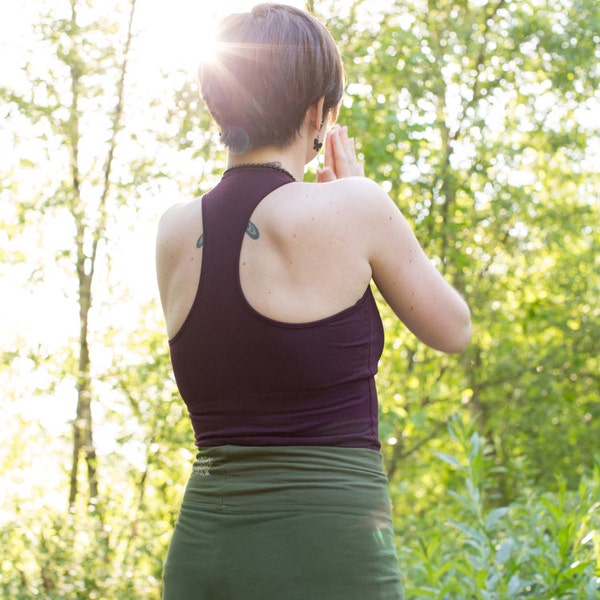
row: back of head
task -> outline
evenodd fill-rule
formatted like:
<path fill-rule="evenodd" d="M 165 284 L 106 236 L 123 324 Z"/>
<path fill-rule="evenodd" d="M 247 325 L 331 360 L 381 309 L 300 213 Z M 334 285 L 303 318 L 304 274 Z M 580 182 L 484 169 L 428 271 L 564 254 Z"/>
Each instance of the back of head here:
<path fill-rule="evenodd" d="M 343 70 L 338 49 L 330 34 L 322 24 L 310 14 L 291 6 L 275 4 L 259 4 L 250 13 L 234 14 L 221 21 L 217 34 L 215 59 L 202 65 L 200 71 L 200 85 L 202 96 L 209 110 L 221 129 L 221 139 L 229 148 L 238 153 L 270 145 L 285 146 L 294 140 L 303 123 L 307 109 L 321 97 L 325 98 L 323 118 L 330 111 L 337 109 L 343 93 Z"/>

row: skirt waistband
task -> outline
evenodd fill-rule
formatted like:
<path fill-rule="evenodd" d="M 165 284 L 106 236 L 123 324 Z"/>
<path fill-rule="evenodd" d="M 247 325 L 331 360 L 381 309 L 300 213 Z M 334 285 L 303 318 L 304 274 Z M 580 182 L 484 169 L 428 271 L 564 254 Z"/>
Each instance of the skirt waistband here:
<path fill-rule="evenodd" d="M 237 509 L 267 510 L 314 506 L 323 508 L 329 506 L 352 511 L 381 510 L 389 512 L 388 480 L 383 471 L 382 453 L 370 449 L 315 446 L 243 446 L 227 445 L 201 448 L 197 455 L 184 499 L 184 504 L 189 506 Z"/>

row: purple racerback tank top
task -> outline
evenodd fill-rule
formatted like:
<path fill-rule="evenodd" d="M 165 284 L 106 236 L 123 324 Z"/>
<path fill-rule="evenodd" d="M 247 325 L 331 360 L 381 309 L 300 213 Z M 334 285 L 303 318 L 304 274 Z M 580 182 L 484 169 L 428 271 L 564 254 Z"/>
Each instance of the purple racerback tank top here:
<path fill-rule="evenodd" d="M 356 304 L 330 317 L 307 323 L 286 323 L 267 318 L 253 309 L 244 297 L 239 278 L 239 260 L 243 238 L 249 219 L 259 202 L 272 191 L 292 181 L 289 176 L 270 167 L 228 170 L 216 187 L 202 198 L 204 238 L 201 277 L 196 297 L 186 321 L 170 343 L 171 358 L 178 389 L 189 411 L 198 446 L 235 445 L 319 445 L 379 449 L 378 428 L 378 406 L 374 378 L 383 347 L 383 327 L 370 287 Z"/>

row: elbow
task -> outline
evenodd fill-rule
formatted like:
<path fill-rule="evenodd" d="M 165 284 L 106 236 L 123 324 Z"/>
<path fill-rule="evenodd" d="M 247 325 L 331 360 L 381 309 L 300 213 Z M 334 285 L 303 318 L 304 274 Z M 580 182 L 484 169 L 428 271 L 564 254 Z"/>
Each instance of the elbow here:
<path fill-rule="evenodd" d="M 451 322 L 445 328 L 438 330 L 438 333 L 445 332 L 441 335 L 437 336 L 435 340 L 423 340 L 429 345 L 438 350 L 448 354 L 460 354 L 467 348 L 471 339 L 472 331 L 470 312 L 466 304 L 464 304 L 460 315 L 455 315 Z"/>
<path fill-rule="evenodd" d="M 470 342 L 472 334 L 472 326 L 470 312 L 466 304 L 464 306 L 464 314 L 457 324 L 456 330 L 450 341 L 449 348 L 444 351 L 454 354 L 462 353 L 468 346 Z"/>
<path fill-rule="evenodd" d="M 472 329 L 470 311 L 467 304 L 462 300 L 457 303 L 449 310 L 430 311 L 424 319 L 413 321 L 409 319 L 403 320 L 410 330 L 424 343 L 434 349 L 449 354 L 459 354 L 467 348 L 471 339 Z"/>
<path fill-rule="evenodd" d="M 463 352 L 468 346 L 470 342 L 472 333 L 472 329 L 470 317 L 465 324 L 459 332 L 458 332 L 454 341 L 454 345 L 452 349 L 448 351 L 449 353 L 458 354 Z"/>

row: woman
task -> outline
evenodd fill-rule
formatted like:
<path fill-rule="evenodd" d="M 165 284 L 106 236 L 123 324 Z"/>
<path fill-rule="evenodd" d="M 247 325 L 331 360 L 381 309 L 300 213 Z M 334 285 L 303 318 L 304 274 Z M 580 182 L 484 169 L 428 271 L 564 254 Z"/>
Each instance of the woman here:
<path fill-rule="evenodd" d="M 343 73 L 338 50 L 326 29 L 314 17 L 289 6 L 266 4 L 225 19 L 219 28 L 217 59 L 201 67 L 201 93 L 228 146 L 228 165 L 219 184 L 202 198 L 171 208 L 160 221 L 157 243 L 157 271 L 177 385 L 190 413 L 198 452 L 165 563 L 164 599 L 395 600 L 403 597 L 377 429 L 377 402 L 374 377 L 383 346 L 383 328 L 369 285 L 372 279 L 395 313 L 420 340 L 444 352 L 460 352 L 471 338 L 468 306 L 430 263 L 401 213 L 384 191 L 365 177 L 346 129 L 334 125 L 343 92 Z M 318 154 L 325 138 L 325 161 L 316 183 L 303 183 L 304 166 Z"/>

